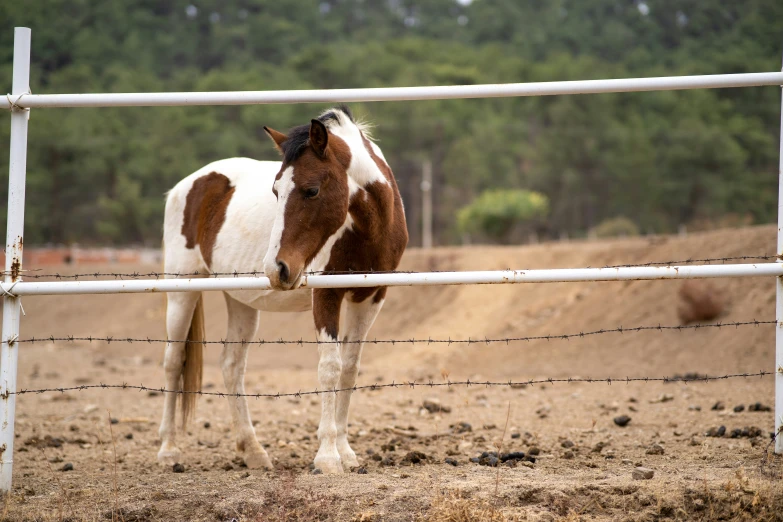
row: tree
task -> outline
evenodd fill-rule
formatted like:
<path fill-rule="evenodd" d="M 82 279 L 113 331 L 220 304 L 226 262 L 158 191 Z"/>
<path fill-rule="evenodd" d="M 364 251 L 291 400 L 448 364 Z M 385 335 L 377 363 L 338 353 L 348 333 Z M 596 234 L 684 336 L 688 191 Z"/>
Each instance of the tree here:
<path fill-rule="evenodd" d="M 485 191 L 470 204 L 460 209 L 457 215 L 458 226 L 463 233 L 474 234 L 480 234 L 495 242 L 507 244 L 511 242 L 513 234 L 532 230 L 533 226 L 547 215 L 549 208 L 548 198 L 540 193 L 524 190 L 513 190 L 494 189 Z"/>

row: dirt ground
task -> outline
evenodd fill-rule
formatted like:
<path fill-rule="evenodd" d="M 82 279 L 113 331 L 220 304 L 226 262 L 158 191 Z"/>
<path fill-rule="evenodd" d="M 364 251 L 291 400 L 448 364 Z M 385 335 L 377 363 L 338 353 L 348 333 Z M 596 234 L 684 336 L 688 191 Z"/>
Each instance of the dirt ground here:
<path fill-rule="evenodd" d="M 222 520 L 458 521 L 467 520 L 783 520 L 783 462 L 767 454 L 774 423 L 771 411 L 749 411 L 748 405 L 773 406 L 773 377 L 708 382 L 547 384 L 522 387 L 397 388 L 354 393 L 348 438 L 364 466 L 340 477 L 311 474 L 321 402 L 315 397 L 250 400 L 257 434 L 275 463 L 275 472 L 249 471 L 235 456 L 228 406 L 223 398 L 200 398 L 195 419 L 181 440 L 183 473 L 156 464 L 162 396 L 151 392 L 98 390 L 18 396 L 13 488 L 3 516 L 8 520 Z M 358 384 L 416 381 L 509 380 L 574 377 L 619 378 L 771 371 L 774 367 L 774 324 L 733 328 L 612 333 L 576 339 L 492 344 L 367 344 Z M 379 339 L 519 337 L 649 325 L 676 325 L 680 281 L 660 281 L 413 288 L 393 288 L 370 337 Z M 469 247 L 407 252 L 402 270 L 445 270 L 580 267 L 680 259 L 774 253 L 775 227 L 757 227 L 677 237 L 545 244 L 526 247 Z M 25 389 L 100 383 L 163 386 L 162 345 L 116 342 L 23 344 L 20 348 L 18 388 Z M 26 297 L 21 337 L 106 335 L 143 338 L 165 336 L 163 295 Z M 266 345 L 251 348 L 246 384 L 248 393 L 292 392 L 316 389 L 317 350 L 312 346 Z M 774 283 L 770 278 L 716 279 L 713 283 L 729 302 L 723 321 L 774 320 Z M 258 338 L 314 339 L 310 314 L 263 314 Z M 225 308 L 219 293 L 207 294 L 207 338 L 218 339 L 225 335 Z M 500 447 L 500 453 L 539 451 L 534 459 L 491 468 L 468 460 Z M 218 364 L 219 346 L 211 346 L 206 352 L 206 391 L 224 390 Z M 147 271 L 160 268 L 116 265 L 101 267 L 53 267 L 61 273 L 102 270 Z M 451 411 L 430 413 L 421 404 L 435 398 Z M 638 465 L 652 470 L 653 478 L 637 480 L 631 475 Z M 759 436 L 730 438 L 731 431 L 745 428 Z M 725 437 L 707 437 L 706 431 L 725 425 Z M 632 418 L 624 428 L 612 420 L 624 414 Z"/>

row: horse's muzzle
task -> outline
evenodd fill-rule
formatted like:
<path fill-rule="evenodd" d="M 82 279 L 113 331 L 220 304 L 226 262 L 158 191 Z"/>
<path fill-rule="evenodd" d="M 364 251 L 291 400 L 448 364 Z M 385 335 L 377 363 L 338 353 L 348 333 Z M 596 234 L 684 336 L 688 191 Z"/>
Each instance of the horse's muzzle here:
<path fill-rule="evenodd" d="M 298 288 L 301 282 L 301 270 L 292 275 L 289 265 L 284 261 L 280 260 L 276 260 L 275 264 L 269 269 L 265 270 L 267 276 L 273 289 L 278 290 L 290 290 Z"/>

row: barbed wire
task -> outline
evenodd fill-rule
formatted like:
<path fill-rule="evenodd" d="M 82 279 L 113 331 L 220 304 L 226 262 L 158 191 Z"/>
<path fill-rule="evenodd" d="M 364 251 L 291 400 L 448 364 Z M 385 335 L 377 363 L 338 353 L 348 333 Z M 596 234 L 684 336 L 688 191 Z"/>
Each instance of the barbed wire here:
<path fill-rule="evenodd" d="M 592 384 L 603 383 L 610 385 L 615 383 L 648 382 L 704 382 L 742 378 L 764 377 L 774 374 L 766 370 L 753 373 L 739 373 L 716 376 L 702 375 L 689 378 L 677 377 L 641 377 L 607 378 L 572 377 L 564 378 L 546 378 L 515 381 L 466 381 L 424 382 L 407 381 L 396 383 L 374 384 L 327 390 L 267 393 L 239 393 L 174 390 L 139 385 L 121 384 L 99 384 L 33 389 L 24 389 L 7 393 L 11 395 L 39 394 L 55 392 L 82 391 L 94 389 L 117 389 L 188 395 L 227 397 L 236 398 L 274 398 L 297 397 L 351 391 L 376 390 L 405 387 L 413 389 L 417 387 L 435 388 L 440 387 L 473 386 L 496 387 L 505 386 L 510 388 L 543 384 L 578 383 L 588 383 Z"/>
<path fill-rule="evenodd" d="M 254 270 L 223 272 L 194 271 L 188 272 L 91 272 L 72 274 L 49 273 L 41 274 L 33 273 L 44 269 L 29 269 L 22 270 L 24 279 L 43 279 L 72 280 L 107 277 L 117 279 L 136 279 L 149 278 L 160 279 L 161 277 L 174 278 L 213 277 L 264 277 L 266 273 L 262 270 Z M 720 263 L 757 260 L 779 260 L 782 256 L 774 255 L 755 255 L 751 256 L 737 256 L 706 258 L 697 259 L 693 258 L 675 260 L 600 266 L 596 267 L 589 266 L 585 268 L 624 268 L 681 265 L 699 263 Z M 344 271 L 328 270 L 308 271 L 304 275 L 340 275 L 387 274 L 411 274 L 422 273 L 419 271 L 390 270 L 386 271 L 358 271 L 348 270 Z M 430 272 L 438 273 L 451 271 L 437 270 L 431 270 Z M 3 275 L 9 275 L 4 270 Z M 519 269 L 523 271 L 530 269 Z"/>
<path fill-rule="evenodd" d="M 640 267 L 661 265 L 668 266 L 683 264 L 706 263 L 720 262 L 722 263 L 738 261 L 763 260 L 767 261 L 772 260 L 776 261 L 781 260 L 783 256 L 777 255 L 760 255 L 756 256 L 736 256 L 712 258 L 704 258 L 698 259 L 692 258 L 681 260 L 660 261 L 634 264 L 628 265 L 613 265 L 603 266 L 602 268 Z"/>
<path fill-rule="evenodd" d="M 632 327 L 620 327 L 575 333 L 497 338 L 493 337 L 458 339 L 446 338 L 373 339 L 349 341 L 339 341 L 340 344 L 464 344 L 493 344 L 526 341 L 539 341 L 566 340 L 606 334 L 620 334 L 647 331 L 677 331 L 716 328 L 755 326 L 777 324 L 776 320 L 761 321 L 756 319 L 748 321 L 740 321 L 685 325 L 652 325 Z M 134 343 L 182 343 L 187 342 L 206 345 L 233 345 L 237 344 L 248 345 L 309 345 L 334 344 L 336 341 L 305 340 L 301 338 L 297 340 L 286 340 L 282 339 L 272 340 L 261 339 L 253 340 L 203 340 L 199 341 L 183 340 L 173 340 L 147 337 L 143 338 L 105 336 L 79 336 L 68 335 L 64 336 L 34 337 L 13 340 L 12 343 L 79 342 L 102 342 L 111 343 L 115 342 Z"/>

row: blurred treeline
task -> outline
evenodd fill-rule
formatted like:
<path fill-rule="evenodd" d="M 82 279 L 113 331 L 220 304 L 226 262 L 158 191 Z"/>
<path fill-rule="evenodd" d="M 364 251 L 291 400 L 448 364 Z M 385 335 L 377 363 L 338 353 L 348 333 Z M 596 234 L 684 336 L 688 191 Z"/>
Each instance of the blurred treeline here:
<path fill-rule="evenodd" d="M 0 79 L 10 91 L 13 26 L 32 27 L 32 91 L 42 93 L 258 90 L 494 83 L 773 71 L 780 70 L 782 0 L 304 0 L 29 0 L 0 2 Z M 434 164 L 435 244 L 459 243 L 456 212 L 490 187 L 535 190 L 549 197 L 549 215 L 541 232 L 552 237 L 585 235 L 604 220 L 621 217 L 631 220 L 643 232 L 674 232 L 679 226 L 702 227 L 731 222 L 772 222 L 776 214 L 780 87 L 760 88 L 503 99 L 353 104 L 354 112 L 376 123 L 375 135 L 398 178 L 406 205 L 413 246 L 420 242 L 420 167 L 426 158 Z M 276 159 L 261 126 L 283 129 L 306 122 L 325 107 L 310 104 L 235 107 L 48 109 L 32 110 L 29 139 L 26 233 L 27 243 L 160 244 L 164 193 L 178 180 L 209 161 L 237 155 Z M 9 119 L 0 122 L 0 214 L 5 222 Z"/>

